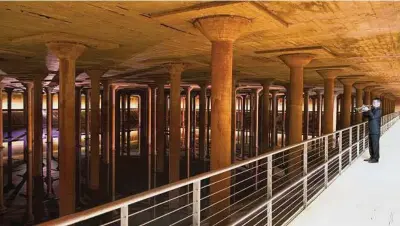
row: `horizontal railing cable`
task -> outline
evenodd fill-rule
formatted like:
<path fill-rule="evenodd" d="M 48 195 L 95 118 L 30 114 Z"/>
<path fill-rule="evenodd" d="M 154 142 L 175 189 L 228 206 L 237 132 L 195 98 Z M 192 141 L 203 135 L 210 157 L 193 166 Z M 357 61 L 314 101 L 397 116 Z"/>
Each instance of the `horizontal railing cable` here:
<path fill-rule="evenodd" d="M 320 194 L 369 147 L 368 132 L 368 123 L 364 122 L 338 131 L 308 140 L 241 161 L 221 169 L 215 170 L 144 192 L 86 210 L 69 215 L 41 224 L 45 226 L 50 225 L 69 225 L 82 223 L 86 225 L 89 219 L 91 225 L 107 225 L 119 223 L 124 226 L 129 224 L 138 225 L 152 225 L 157 221 L 162 221 L 162 225 L 191 225 L 198 226 L 202 224 L 217 225 L 285 225 L 289 222 Z M 381 132 L 384 133 L 399 120 L 399 113 L 382 116 Z M 114 210 L 120 210 L 118 219 L 111 219 L 106 223 L 100 223 L 104 214 L 118 212 Z M 151 202 L 142 202 L 149 199 Z"/>

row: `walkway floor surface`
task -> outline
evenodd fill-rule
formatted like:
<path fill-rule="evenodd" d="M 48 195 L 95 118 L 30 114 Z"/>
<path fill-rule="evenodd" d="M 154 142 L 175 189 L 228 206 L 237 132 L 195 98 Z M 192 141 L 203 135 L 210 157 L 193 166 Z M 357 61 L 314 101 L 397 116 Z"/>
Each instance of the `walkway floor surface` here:
<path fill-rule="evenodd" d="M 398 122 L 381 137 L 380 144 L 381 155 L 379 164 L 371 164 L 362 160 L 369 157 L 368 150 L 359 158 L 329 187 L 294 220 L 288 225 L 293 226 L 400 226 L 400 139 L 400 122 Z"/>

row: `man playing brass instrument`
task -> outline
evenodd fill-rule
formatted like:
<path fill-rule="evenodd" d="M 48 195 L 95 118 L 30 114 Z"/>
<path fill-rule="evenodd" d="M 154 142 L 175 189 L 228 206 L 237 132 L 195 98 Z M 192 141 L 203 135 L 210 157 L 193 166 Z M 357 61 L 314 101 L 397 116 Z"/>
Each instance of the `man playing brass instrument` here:
<path fill-rule="evenodd" d="M 368 117 L 369 131 L 369 149 L 370 157 L 371 158 L 364 160 L 369 162 L 370 163 L 378 163 L 379 161 L 379 141 L 380 137 L 381 115 L 381 107 L 380 109 L 381 102 L 379 98 L 375 98 L 372 103 L 372 107 L 370 109 L 367 105 L 362 107 L 363 116 Z"/>

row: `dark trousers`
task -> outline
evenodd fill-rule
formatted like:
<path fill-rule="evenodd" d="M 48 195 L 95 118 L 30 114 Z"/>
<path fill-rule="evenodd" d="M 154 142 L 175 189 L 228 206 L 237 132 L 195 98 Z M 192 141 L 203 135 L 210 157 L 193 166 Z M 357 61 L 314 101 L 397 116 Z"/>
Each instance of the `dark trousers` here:
<path fill-rule="evenodd" d="M 370 134 L 369 137 L 369 148 L 370 158 L 372 159 L 379 160 L 379 143 L 380 135 L 378 134 Z"/>

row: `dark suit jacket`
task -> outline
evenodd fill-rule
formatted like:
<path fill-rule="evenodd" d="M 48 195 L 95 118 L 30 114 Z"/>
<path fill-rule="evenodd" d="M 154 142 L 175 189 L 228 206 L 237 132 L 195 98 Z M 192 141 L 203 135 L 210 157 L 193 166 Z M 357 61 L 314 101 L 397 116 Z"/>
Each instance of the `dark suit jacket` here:
<path fill-rule="evenodd" d="M 368 117 L 369 125 L 369 134 L 374 135 L 380 135 L 381 117 L 381 109 L 379 108 L 372 108 L 370 111 L 366 112 L 364 112 L 364 116 Z"/>

